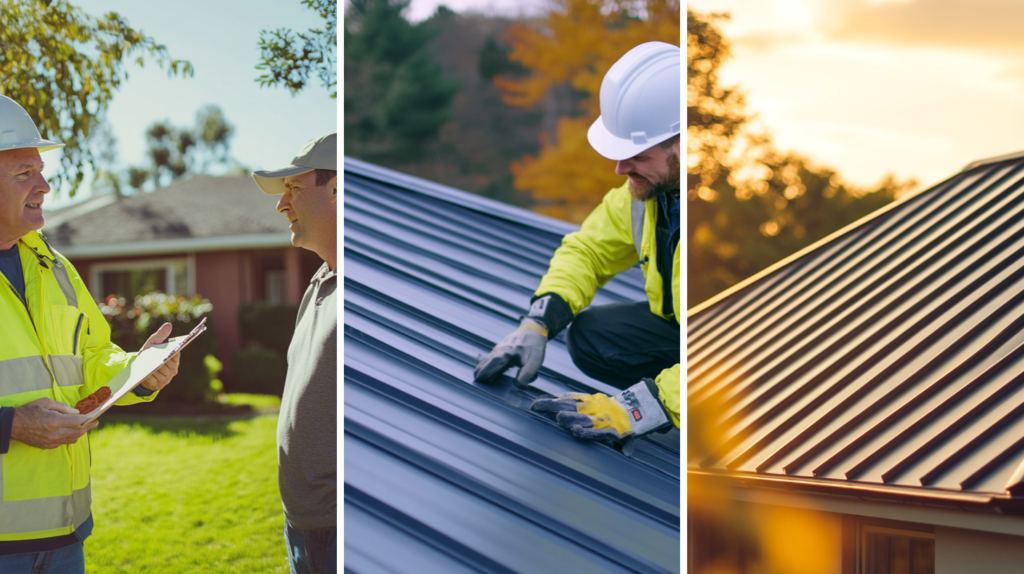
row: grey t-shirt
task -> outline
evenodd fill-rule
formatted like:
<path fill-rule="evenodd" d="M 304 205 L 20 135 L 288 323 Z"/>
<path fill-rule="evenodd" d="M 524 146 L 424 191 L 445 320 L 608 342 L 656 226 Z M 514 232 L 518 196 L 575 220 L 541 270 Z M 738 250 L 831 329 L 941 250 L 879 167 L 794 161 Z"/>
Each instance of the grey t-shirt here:
<path fill-rule="evenodd" d="M 288 369 L 277 430 L 279 473 L 279 485 L 286 518 L 295 527 L 304 531 L 337 527 L 337 306 L 336 302 L 337 274 L 324 264 L 316 273 L 300 304 L 294 335 L 288 351 Z"/>

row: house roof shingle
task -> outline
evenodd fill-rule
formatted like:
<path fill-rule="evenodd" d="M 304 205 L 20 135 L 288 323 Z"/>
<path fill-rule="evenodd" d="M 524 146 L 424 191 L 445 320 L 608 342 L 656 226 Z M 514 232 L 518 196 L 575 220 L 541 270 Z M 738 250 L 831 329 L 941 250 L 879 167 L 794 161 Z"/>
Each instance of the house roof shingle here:
<path fill-rule="evenodd" d="M 266 195 L 247 177 L 196 176 L 154 191 L 120 199 L 97 202 L 98 208 L 68 217 L 58 213 L 44 230 L 48 240 L 65 254 L 116 248 L 120 246 L 161 243 L 198 245 L 223 243 L 226 238 L 264 236 L 275 244 L 288 245 L 288 223 L 284 216 L 276 212 L 275 205 L 279 197 Z"/>

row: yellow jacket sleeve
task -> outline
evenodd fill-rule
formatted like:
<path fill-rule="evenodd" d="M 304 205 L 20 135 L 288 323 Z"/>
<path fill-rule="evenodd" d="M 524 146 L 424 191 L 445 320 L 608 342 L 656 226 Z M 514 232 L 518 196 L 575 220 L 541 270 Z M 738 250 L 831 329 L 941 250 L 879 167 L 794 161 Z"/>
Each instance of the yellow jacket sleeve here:
<path fill-rule="evenodd" d="M 680 364 L 677 364 L 672 367 L 662 371 L 654 381 L 659 390 L 659 397 L 662 403 L 669 412 L 675 427 L 680 428 L 680 404 L 681 400 L 680 389 Z"/>
<path fill-rule="evenodd" d="M 130 364 L 138 353 L 127 353 L 110 340 L 111 333 L 109 325 L 104 317 L 73 266 L 61 256 L 62 261 L 67 268 L 78 299 L 78 306 L 81 312 L 86 314 L 87 319 L 82 336 L 82 350 L 84 383 L 80 395 L 80 399 L 90 395 Z M 130 391 L 115 404 L 124 405 L 153 401 L 158 392 L 145 397 L 140 397 Z"/>
<path fill-rule="evenodd" d="M 556 293 L 569 304 L 574 314 L 578 313 L 591 302 L 597 289 L 617 274 L 636 264 L 639 260 L 632 238 L 630 215 L 630 195 L 627 184 L 608 192 L 599 206 L 586 218 L 579 231 L 566 235 L 551 260 L 547 274 L 543 277 L 535 294 Z"/>

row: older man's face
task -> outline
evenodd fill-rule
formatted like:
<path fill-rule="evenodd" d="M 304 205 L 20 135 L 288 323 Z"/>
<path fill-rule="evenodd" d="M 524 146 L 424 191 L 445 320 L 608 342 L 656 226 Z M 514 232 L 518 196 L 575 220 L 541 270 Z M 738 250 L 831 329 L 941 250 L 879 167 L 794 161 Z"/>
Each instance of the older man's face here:
<path fill-rule="evenodd" d="M 677 138 L 672 145 L 666 148 L 656 145 L 631 158 L 618 161 L 616 165 L 616 174 L 629 176 L 629 189 L 634 199 L 641 201 L 645 201 L 671 191 L 678 193 L 680 182 L 679 142 Z"/>
<path fill-rule="evenodd" d="M 51 190 L 42 174 L 43 164 L 39 152 L 33 148 L 0 151 L 0 248 L 10 248 L 23 236 L 34 230 L 42 229 L 44 222 L 42 208 L 45 194 Z"/>

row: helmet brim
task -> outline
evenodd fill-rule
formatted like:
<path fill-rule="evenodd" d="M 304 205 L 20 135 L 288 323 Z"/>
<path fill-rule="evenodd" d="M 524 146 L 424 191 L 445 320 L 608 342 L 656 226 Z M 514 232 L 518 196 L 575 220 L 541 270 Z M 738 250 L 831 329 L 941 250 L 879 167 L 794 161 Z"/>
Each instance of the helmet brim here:
<path fill-rule="evenodd" d="M 36 148 L 40 153 L 60 148 L 65 146 L 65 144 L 52 141 L 40 138 L 36 138 L 28 140 L 16 142 L 4 146 L 0 146 L 0 151 L 6 151 L 16 149 L 23 149 Z"/>
<path fill-rule="evenodd" d="M 629 159 L 654 146 L 676 135 L 676 133 L 668 133 L 656 138 L 652 138 L 641 144 L 635 143 L 631 140 L 617 137 L 607 130 L 600 115 L 591 126 L 588 131 L 587 137 L 590 144 L 595 151 L 604 157 L 616 161 Z"/>

